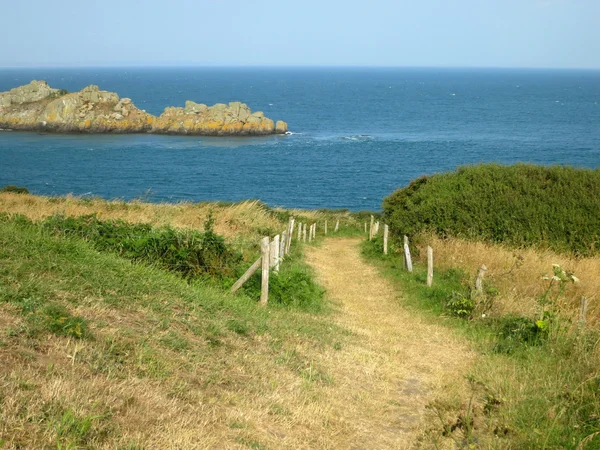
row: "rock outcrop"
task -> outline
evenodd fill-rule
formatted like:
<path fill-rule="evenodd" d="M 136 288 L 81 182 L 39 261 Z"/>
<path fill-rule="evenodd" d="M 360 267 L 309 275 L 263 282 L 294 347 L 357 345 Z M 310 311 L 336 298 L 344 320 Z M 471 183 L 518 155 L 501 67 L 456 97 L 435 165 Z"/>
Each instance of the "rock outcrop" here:
<path fill-rule="evenodd" d="M 76 93 L 50 88 L 45 81 L 33 81 L 28 85 L 19 87 L 0 94 L 0 128 L 4 129 L 67 132 L 100 133 L 140 133 L 145 132 L 161 134 L 187 134 L 213 136 L 251 136 L 287 133 L 287 124 L 281 120 L 275 123 L 261 112 L 252 113 L 246 104 L 238 102 L 209 106 L 191 101 L 186 102 L 184 107 L 167 107 L 158 118 L 137 108 L 129 98 L 121 98 L 115 93 L 100 90 L 97 86 L 91 85 Z"/>

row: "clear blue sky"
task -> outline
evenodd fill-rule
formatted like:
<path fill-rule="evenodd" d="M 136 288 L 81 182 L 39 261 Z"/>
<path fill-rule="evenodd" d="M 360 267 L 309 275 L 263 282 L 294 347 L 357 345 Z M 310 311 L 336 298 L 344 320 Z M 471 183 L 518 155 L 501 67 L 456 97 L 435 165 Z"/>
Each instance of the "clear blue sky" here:
<path fill-rule="evenodd" d="M 600 68 L 600 0 L 297 0 L 293 1 L 237 0 L 55 0 L 0 0 L 0 67 L 29 66 L 234 65 L 338 65 L 395 66 Z"/>

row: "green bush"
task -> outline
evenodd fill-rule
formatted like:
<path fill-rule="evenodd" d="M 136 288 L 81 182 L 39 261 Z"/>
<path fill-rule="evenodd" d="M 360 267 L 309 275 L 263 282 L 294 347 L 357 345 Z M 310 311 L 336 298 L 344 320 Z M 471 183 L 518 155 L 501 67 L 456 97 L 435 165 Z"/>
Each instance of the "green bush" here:
<path fill-rule="evenodd" d="M 530 318 L 514 316 L 505 316 L 490 324 L 496 328 L 496 336 L 497 340 L 494 349 L 495 352 L 508 354 L 512 353 L 519 347 L 524 344 L 529 345 L 539 345 L 544 342 L 548 335 L 548 329 L 540 325 Z"/>
<path fill-rule="evenodd" d="M 120 221 L 101 221 L 94 215 L 77 217 L 53 216 L 46 219 L 42 224 L 43 229 L 57 234 L 75 236 L 88 240 L 98 251 L 112 251 L 128 259 L 154 264 L 180 274 L 189 279 L 207 276 L 214 277 L 230 277 L 235 275 L 237 265 L 242 261 L 242 255 L 228 246 L 223 237 L 215 234 L 213 230 L 214 221 L 211 215 L 205 224 L 205 232 L 176 230 L 168 227 L 154 228 L 148 224 L 133 224 Z"/>
<path fill-rule="evenodd" d="M 28 194 L 30 193 L 28 189 L 27 188 L 13 185 L 8 185 L 1 188 L 0 187 L 0 192 L 6 192 L 20 194 Z"/>
<path fill-rule="evenodd" d="M 593 170 L 559 166 L 548 167 L 525 164 L 506 166 L 495 164 L 459 167 L 455 172 L 421 177 L 384 199 L 383 206 L 385 218 L 393 235 L 399 238 L 402 234 L 413 235 L 422 231 L 432 231 L 443 237 L 452 236 L 484 240 L 518 246 L 528 246 L 541 245 L 560 252 L 569 252 L 583 256 L 597 254 L 600 249 L 600 169 Z"/>
<path fill-rule="evenodd" d="M 280 273 L 271 272 L 269 280 L 269 304 L 276 304 L 297 307 L 304 310 L 319 311 L 322 309 L 322 302 L 324 294 L 324 290 L 315 282 L 309 268 L 298 262 L 293 262 L 289 260 L 281 265 Z M 245 284 L 243 288 L 247 295 L 256 299 L 260 298 L 261 282 L 260 273 L 257 273 Z"/>

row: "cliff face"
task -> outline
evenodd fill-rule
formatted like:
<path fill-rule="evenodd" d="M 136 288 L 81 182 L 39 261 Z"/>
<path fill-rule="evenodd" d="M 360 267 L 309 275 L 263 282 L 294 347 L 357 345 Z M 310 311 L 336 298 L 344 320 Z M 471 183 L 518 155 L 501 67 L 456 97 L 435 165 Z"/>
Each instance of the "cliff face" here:
<path fill-rule="evenodd" d="M 0 94 L 0 128 L 18 130 L 97 133 L 138 133 L 147 132 L 161 134 L 188 134 L 214 136 L 251 136 L 277 134 L 284 134 L 287 130 L 287 124 L 281 120 L 275 123 L 261 112 L 252 113 L 246 104 L 232 101 L 229 105 L 217 104 L 211 107 L 190 101 L 186 102 L 185 107 L 167 107 L 158 118 L 139 109 L 127 98 L 120 99 L 116 93 L 101 90 L 96 86 L 89 86 L 78 92 L 69 94 L 64 91 L 50 88 L 45 81 L 33 81 L 29 84 Z"/>

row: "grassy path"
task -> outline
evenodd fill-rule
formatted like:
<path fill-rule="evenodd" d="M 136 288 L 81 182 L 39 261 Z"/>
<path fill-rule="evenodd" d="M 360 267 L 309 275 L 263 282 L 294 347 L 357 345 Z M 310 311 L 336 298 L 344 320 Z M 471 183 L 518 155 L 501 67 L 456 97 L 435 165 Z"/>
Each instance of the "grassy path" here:
<path fill-rule="evenodd" d="M 328 239 L 319 247 L 309 247 L 306 251 L 307 262 L 315 269 L 318 279 L 340 311 L 336 316 L 340 325 L 351 330 L 358 337 L 340 351 L 337 361 L 329 367 L 337 385 L 335 407 L 339 418 L 347 424 L 345 436 L 339 436 L 338 444 L 345 448 L 412 448 L 423 426 L 425 406 L 444 391 L 462 386 L 462 375 L 467 369 L 471 356 L 463 343 L 443 327 L 433 325 L 402 307 L 402 303 L 393 287 L 362 259 L 358 239 Z"/>

